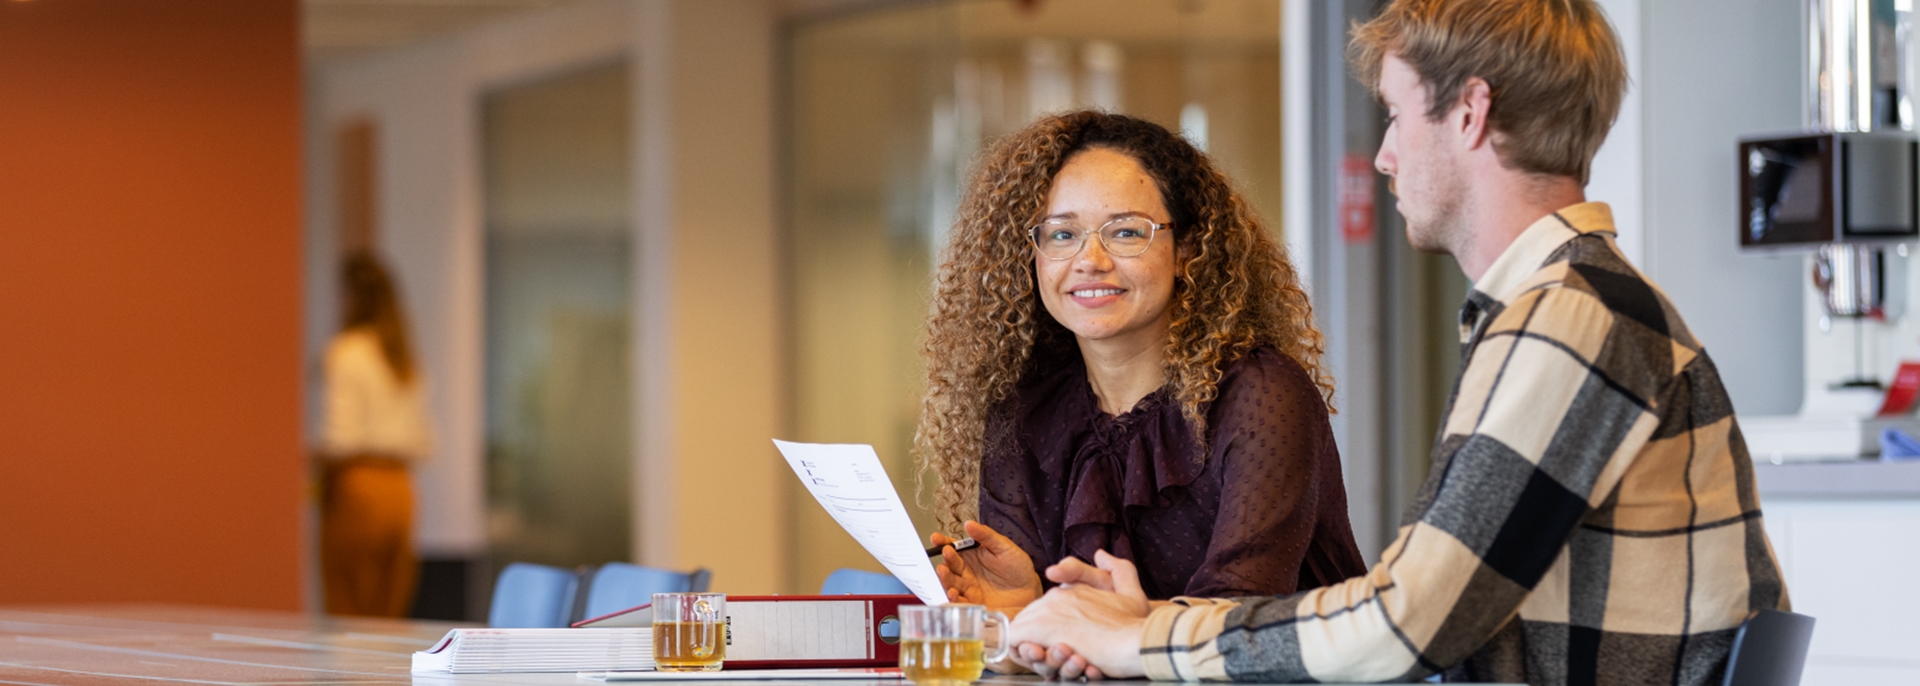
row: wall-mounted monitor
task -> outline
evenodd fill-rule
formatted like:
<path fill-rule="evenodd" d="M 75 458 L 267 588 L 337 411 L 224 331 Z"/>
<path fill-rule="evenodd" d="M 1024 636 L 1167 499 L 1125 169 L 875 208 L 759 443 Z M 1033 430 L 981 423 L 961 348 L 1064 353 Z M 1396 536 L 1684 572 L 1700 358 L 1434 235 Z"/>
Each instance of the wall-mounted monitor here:
<path fill-rule="evenodd" d="M 1847 132 L 1744 139 L 1740 143 L 1740 184 L 1739 245 L 1743 248 L 1781 247 L 1836 242 L 1881 242 L 1909 240 L 1920 236 L 1920 140 L 1907 133 Z"/>

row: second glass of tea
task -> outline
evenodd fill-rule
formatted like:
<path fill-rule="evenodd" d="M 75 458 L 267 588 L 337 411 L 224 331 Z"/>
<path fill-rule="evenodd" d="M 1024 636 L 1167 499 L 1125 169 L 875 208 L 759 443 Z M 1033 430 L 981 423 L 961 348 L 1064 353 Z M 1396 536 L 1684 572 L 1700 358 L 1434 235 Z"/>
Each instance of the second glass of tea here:
<path fill-rule="evenodd" d="M 901 606 L 900 666 L 906 678 L 921 686 L 959 686 L 979 679 L 988 663 L 1002 661 L 1008 657 L 1010 645 L 1003 639 L 1009 621 L 1003 613 L 987 610 L 983 605 L 948 604 L 939 606 Z M 996 644 L 994 653 L 988 656 L 986 649 L 988 643 Z M 989 631 L 989 619 L 993 625 Z"/>
<path fill-rule="evenodd" d="M 726 639 L 726 618 L 725 595 L 721 593 L 657 593 L 652 595 L 652 630 L 653 656 L 656 670 L 669 672 L 716 671 L 722 668 L 725 655 Z"/>

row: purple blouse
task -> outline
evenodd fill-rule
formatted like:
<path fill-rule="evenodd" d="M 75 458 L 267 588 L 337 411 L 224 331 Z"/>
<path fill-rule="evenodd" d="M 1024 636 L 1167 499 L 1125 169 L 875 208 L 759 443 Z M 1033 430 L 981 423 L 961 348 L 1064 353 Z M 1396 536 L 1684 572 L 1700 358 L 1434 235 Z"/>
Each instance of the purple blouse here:
<path fill-rule="evenodd" d="M 1227 367 L 1207 416 L 1207 450 L 1202 452 L 1168 387 L 1154 391 L 1121 416 L 1100 412 L 1077 349 L 1046 361 L 1022 379 L 1012 398 L 994 409 L 981 474 L 980 521 L 1007 536 L 1029 554 L 1039 572 L 1070 555 L 1091 561 L 1100 548 L 1135 562 L 1148 597 L 1276 595 L 1332 584 L 1367 571 L 1350 529 L 1338 455 L 1320 391 L 1301 364 L 1269 347 L 1258 347 Z"/>

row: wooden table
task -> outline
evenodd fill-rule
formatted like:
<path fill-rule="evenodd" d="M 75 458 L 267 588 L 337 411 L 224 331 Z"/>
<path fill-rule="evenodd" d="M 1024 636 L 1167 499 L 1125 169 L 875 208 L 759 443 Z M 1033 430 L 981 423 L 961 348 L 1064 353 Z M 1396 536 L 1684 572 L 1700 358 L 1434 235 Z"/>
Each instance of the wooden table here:
<path fill-rule="evenodd" d="M 182 684 L 287 686 L 320 684 L 339 685 L 412 684 L 423 686 L 510 685 L 595 686 L 602 683 L 578 678 L 574 673 L 523 673 L 478 675 L 410 674 L 412 652 L 429 647 L 452 628 L 472 625 L 438 622 L 328 617 L 295 613 L 168 605 L 0 606 L 0 685 L 37 685 L 108 684 L 122 686 L 154 686 Z M 900 680 L 864 681 L 702 681 L 700 685 L 912 686 Z M 1042 686 L 1036 676 L 991 677 L 979 683 L 991 686 Z"/>
<path fill-rule="evenodd" d="M 164 605 L 0 607 L 0 684 L 314 684 L 411 684 L 410 653 L 429 646 L 454 625 L 434 622 L 319 617 L 295 613 Z M 421 683 L 503 683 L 441 679 Z M 553 683 L 573 683 L 573 674 Z"/>
<path fill-rule="evenodd" d="M 139 684 L 284 685 L 307 684 L 416 684 L 426 686 L 533 684 L 589 686 L 600 682 L 579 679 L 574 673 L 461 675 L 409 673 L 411 652 L 429 647 L 453 627 L 468 625 L 438 622 L 327 617 L 293 613 L 166 605 L 0 607 L 0 685 Z M 871 681 L 793 681 L 804 686 L 903 686 L 899 680 Z M 1033 678 L 996 679 L 1036 686 Z M 764 685 L 781 682 L 756 681 L 739 683 Z"/>

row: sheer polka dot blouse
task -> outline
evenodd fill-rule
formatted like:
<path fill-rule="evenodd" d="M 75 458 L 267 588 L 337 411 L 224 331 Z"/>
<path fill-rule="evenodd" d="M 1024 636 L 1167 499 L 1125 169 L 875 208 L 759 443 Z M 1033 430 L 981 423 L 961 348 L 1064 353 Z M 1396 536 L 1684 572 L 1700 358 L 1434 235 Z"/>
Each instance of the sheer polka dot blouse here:
<path fill-rule="evenodd" d="M 1261 346 L 1231 364 L 1223 375 L 1217 398 L 1208 409 L 1204 452 L 1167 388 L 1158 389 L 1119 417 L 1101 413 L 1077 351 L 1044 361 L 1022 381 L 1014 397 L 995 409 L 989 446 L 981 468 L 980 521 L 1011 538 L 1031 556 L 1038 571 L 1071 555 L 1090 561 L 1101 548 L 1135 562 L 1149 597 L 1273 595 L 1330 584 L 1366 572 L 1350 530 L 1338 455 L 1319 390 L 1301 365 L 1272 349 Z"/>

